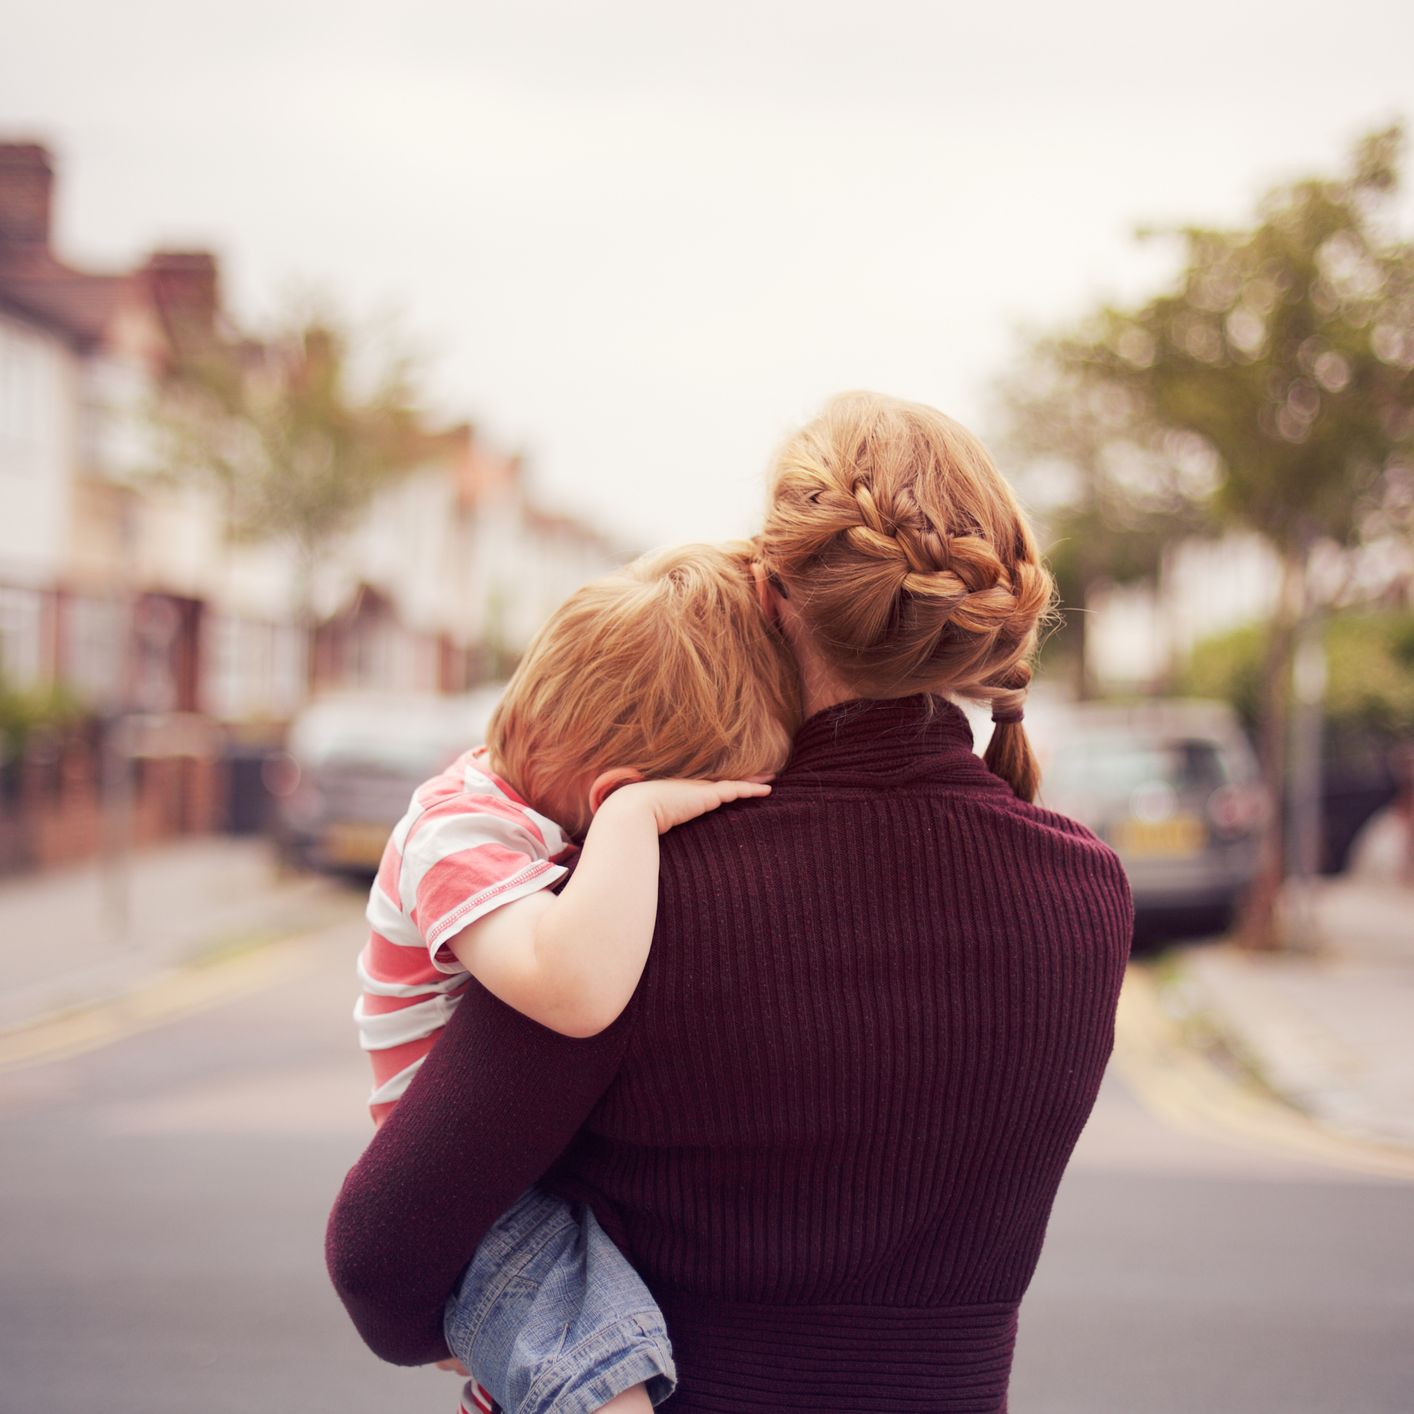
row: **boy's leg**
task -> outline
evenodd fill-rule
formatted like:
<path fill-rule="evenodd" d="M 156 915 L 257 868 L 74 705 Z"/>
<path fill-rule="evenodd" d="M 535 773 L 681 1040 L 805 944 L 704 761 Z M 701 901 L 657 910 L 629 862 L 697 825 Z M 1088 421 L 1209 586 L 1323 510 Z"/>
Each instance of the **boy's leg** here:
<path fill-rule="evenodd" d="M 448 1304 L 445 1322 L 448 1344 L 508 1414 L 587 1414 L 608 1407 L 616 1414 L 643 1414 L 671 1394 L 677 1377 L 661 1315 L 643 1283 L 589 1212 L 532 1188 L 493 1226 Z M 636 1394 L 637 1402 L 620 1403 L 623 1396 Z"/>
<path fill-rule="evenodd" d="M 607 1403 L 600 1406 L 597 1414 L 649 1414 L 654 1407 L 645 1385 L 639 1384 L 613 1398 Z"/>

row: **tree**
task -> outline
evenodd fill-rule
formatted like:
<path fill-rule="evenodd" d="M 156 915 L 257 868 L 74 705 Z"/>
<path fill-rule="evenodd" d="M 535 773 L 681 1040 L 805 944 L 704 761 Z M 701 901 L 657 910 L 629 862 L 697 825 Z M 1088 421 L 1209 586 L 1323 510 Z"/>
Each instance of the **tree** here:
<path fill-rule="evenodd" d="M 352 527 L 378 490 L 419 462 L 427 446 L 412 400 L 407 359 L 393 356 L 358 378 L 353 336 L 332 319 L 319 316 L 301 321 L 265 343 L 191 334 L 177 341 L 157 409 L 162 476 L 196 480 L 215 488 L 223 498 L 228 531 L 235 540 L 287 542 L 295 554 L 295 613 L 302 623 L 310 619 L 312 577 L 319 563 Z"/>
<path fill-rule="evenodd" d="M 1314 554 L 1333 546 L 1345 552 L 1408 521 L 1414 462 L 1414 246 L 1396 234 L 1397 202 L 1403 132 L 1396 126 L 1369 135 L 1357 145 L 1346 173 L 1279 186 L 1262 199 L 1254 225 L 1237 231 L 1190 227 L 1177 232 L 1186 261 L 1174 288 L 1137 308 L 1104 310 L 1080 336 L 1063 342 L 1066 364 L 1100 386 L 1117 386 L 1133 394 L 1144 422 L 1195 440 L 1214 457 L 1218 476 L 1208 504 L 1220 523 L 1254 529 L 1269 541 L 1281 559 L 1281 580 L 1263 668 L 1258 747 L 1272 798 L 1284 798 L 1293 657 L 1323 606 L 1343 596 L 1342 585 L 1320 587 L 1310 571 Z M 1278 946 L 1275 906 L 1284 871 L 1285 843 L 1280 810 L 1239 930 L 1253 947 Z"/>
<path fill-rule="evenodd" d="M 1039 516 L 1044 549 L 1059 587 L 1064 623 L 1052 640 L 1069 661 L 1074 694 L 1080 701 L 1094 695 L 1087 632 L 1088 600 L 1098 587 L 1157 579 L 1166 545 L 1179 533 L 1199 533 L 1210 524 L 1202 502 L 1211 491 L 1212 457 L 1200 444 L 1154 424 L 1138 394 L 1121 381 L 1102 379 L 1061 340 L 1035 338 L 1018 371 L 1001 384 L 1004 456 L 1018 465 L 1017 482 Z"/>
<path fill-rule="evenodd" d="M 1326 722 L 1337 732 L 1361 732 L 1390 743 L 1414 737 L 1414 608 L 1362 608 L 1333 613 L 1322 623 L 1322 641 L 1330 668 L 1330 683 L 1325 699 Z M 1220 698 L 1231 702 L 1249 727 L 1257 727 L 1262 707 L 1262 677 L 1267 625 L 1244 625 L 1209 637 L 1196 644 L 1180 679 L 1184 690 L 1198 696 Z"/>

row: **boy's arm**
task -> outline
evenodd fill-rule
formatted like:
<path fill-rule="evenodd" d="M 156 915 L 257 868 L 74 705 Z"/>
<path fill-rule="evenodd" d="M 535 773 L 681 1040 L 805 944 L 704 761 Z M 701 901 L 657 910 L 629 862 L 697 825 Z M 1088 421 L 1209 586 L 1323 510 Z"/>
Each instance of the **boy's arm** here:
<path fill-rule="evenodd" d="M 472 983 L 408 1089 L 346 1179 L 330 1217 L 325 1250 L 331 1278 L 364 1340 L 382 1358 L 398 1364 L 426 1364 L 448 1356 L 442 1329 L 443 1307 L 459 1276 L 496 1219 L 558 1160 L 617 1072 L 631 1026 L 631 1013 L 592 1040 L 571 1040 L 535 1024 Z"/>
<path fill-rule="evenodd" d="M 447 944 L 471 975 L 507 1005 L 562 1035 L 582 1038 L 595 1035 L 613 1023 L 630 1000 L 646 963 L 656 917 L 660 833 L 732 800 L 769 793 L 767 784 L 745 781 L 660 780 L 626 785 L 611 794 L 596 811 L 573 874 L 558 895 L 543 891 L 498 908 L 461 931 Z"/>

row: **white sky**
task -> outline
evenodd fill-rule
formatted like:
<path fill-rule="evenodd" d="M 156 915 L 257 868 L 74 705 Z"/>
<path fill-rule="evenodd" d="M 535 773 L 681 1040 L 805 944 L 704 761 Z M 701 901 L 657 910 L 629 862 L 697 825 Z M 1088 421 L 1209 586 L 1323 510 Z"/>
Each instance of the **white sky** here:
<path fill-rule="evenodd" d="M 641 542 L 712 537 L 753 529 L 765 462 L 779 437 L 835 389 L 866 385 L 935 403 L 987 433 L 990 385 L 1016 347 L 1017 330 L 1065 319 L 1099 296 L 1143 292 L 1169 267 L 1163 250 L 1136 248 L 1130 233 L 1141 222 L 1241 220 L 1265 183 L 1334 165 L 1361 130 L 1414 110 L 1414 8 L 1405 1 L 1199 0 L 1159 7 L 1109 0 L 985 5 L 779 0 L 687 6 L 667 0 L 351 3 L 50 0 L 23 6 L 7 0 L 0 61 L 0 135 L 48 141 L 59 159 L 58 237 L 70 258 L 97 266 L 129 265 L 155 246 L 215 248 L 236 315 L 256 322 L 311 287 L 362 318 L 393 310 L 427 359 L 426 385 L 442 412 L 473 418 L 506 446 L 526 448 L 542 498 Z"/>

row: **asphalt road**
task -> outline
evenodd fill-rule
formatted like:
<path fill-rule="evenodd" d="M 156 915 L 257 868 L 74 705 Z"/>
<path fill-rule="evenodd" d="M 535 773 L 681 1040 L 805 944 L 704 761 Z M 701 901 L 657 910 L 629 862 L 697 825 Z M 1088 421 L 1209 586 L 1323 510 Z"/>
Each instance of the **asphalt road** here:
<path fill-rule="evenodd" d="M 194 1012 L 77 1033 L 76 1053 L 0 1072 L 0 1414 L 246 1414 L 255 1409 L 452 1414 L 456 1381 L 443 1373 L 385 1368 L 361 1347 L 327 1284 L 320 1254 L 324 1215 L 342 1174 L 367 1136 L 362 1067 L 349 1024 L 357 927 L 352 907 L 350 925 L 306 946 L 271 950 L 276 966 L 243 975 L 244 994 Z M 1142 1106 L 1115 1066 L 1059 1196 L 1041 1265 L 1022 1310 L 1012 1414 L 1379 1414 L 1414 1409 L 1414 1184 L 1368 1178 L 1338 1162 L 1300 1160 L 1162 1122 Z"/>

